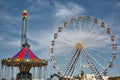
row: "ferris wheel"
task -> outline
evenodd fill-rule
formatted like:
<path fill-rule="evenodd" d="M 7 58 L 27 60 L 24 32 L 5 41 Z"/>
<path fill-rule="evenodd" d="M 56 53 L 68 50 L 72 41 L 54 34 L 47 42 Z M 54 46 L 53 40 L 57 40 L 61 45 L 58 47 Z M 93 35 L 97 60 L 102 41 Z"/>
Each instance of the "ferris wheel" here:
<path fill-rule="evenodd" d="M 85 73 L 90 73 L 94 74 L 97 80 L 101 80 L 103 78 L 100 76 L 105 75 L 107 75 L 107 71 L 108 69 L 113 67 L 113 62 L 116 57 L 117 46 L 116 39 L 115 35 L 113 35 L 111 28 L 103 21 L 95 17 L 91 16 L 77 16 L 79 17 L 71 18 L 62 24 L 58 26 L 58 29 L 53 36 L 53 40 L 52 38 L 51 43 L 50 51 L 51 61 L 53 62 L 53 66 L 56 70 L 58 73 L 58 75 L 63 77 L 68 76 L 72 77 L 74 75 L 79 74 L 81 69 L 87 68 L 88 69 Z M 80 65 L 83 64 L 85 65 Z"/>

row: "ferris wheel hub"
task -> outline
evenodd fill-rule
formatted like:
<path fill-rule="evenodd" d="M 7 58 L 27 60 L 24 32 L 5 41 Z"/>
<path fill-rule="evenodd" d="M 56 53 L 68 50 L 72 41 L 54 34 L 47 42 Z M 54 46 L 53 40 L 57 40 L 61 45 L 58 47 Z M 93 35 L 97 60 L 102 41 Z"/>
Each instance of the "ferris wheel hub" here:
<path fill-rule="evenodd" d="M 75 48 L 79 50 L 83 48 L 82 44 L 79 42 L 77 42 L 75 46 Z"/>

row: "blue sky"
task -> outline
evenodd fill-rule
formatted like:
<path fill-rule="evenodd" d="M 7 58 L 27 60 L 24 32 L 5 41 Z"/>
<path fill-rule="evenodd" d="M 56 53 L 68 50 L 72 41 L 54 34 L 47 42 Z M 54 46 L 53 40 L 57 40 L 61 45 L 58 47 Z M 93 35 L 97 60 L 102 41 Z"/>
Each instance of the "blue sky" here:
<path fill-rule="evenodd" d="M 88 15 L 97 17 L 105 21 L 112 29 L 115 35 L 117 36 L 118 40 L 117 42 L 120 43 L 120 29 L 119 25 L 120 21 L 120 0 L 0 0 L 0 47 L 0 54 L 1 54 L 0 58 L 1 60 L 4 56 L 5 57 L 7 58 L 12 56 L 17 53 L 20 49 L 21 32 L 22 18 L 22 11 L 25 9 L 29 10 L 28 11 L 28 19 L 27 32 L 28 42 L 29 42 L 31 46 L 31 50 L 40 58 L 42 58 L 50 60 L 49 58 L 50 58 L 49 52 L 50 42 L 55 31 L 59 25 L 61 23 L 70 17 L 81 15 Z M 118 52 L 117 58 L 118 57 L 116 61 L 115 62 L 115 66 L 111 71 L 111 72 L 115 71 L 109 75 L 116 76 L 120 75 L 120 56 Z M 52 66 L 50 61 L 49 66 L 52 70 Z M 117 48 L 120 49 L 120 47 Z M 118 51 L 119 53 L 120 51 L 120 50 Z"/>

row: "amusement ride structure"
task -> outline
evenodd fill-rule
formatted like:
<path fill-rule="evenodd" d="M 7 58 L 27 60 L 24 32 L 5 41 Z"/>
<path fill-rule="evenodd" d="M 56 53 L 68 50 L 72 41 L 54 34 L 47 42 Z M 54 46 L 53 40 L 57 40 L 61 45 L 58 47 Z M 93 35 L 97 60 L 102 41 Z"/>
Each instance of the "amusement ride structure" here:
<path fill-rule="evenodd" d="M 57 76 L 60 80 L 66 80 L 66 78 L 70 78 L 74 76 L 75 75 L 80 74 L 81 71 L 85 73 L 83 74 L 94 74 L 96 79 L 97 80 L 103 80 L 102 76 L 106 76 L 107 74 L 108 69 L 113 67 L 113 61 L 115 60 L 116 56 L 117 47 L 116 38 L 111 29 L 105 22 L 95 17 L 91 16 L 78 16 L 80 17 L 71 18 L 59 26 L 58 25 L 58 29 L 53 36 L 53 38 L 51 42 L 50 52 L 51 58 L 50 58 L 53 63 L 53 66 L 56 70 L 58 72 L 50 77 L 53 78 L 53 76 Z"/>
<path fill-rule="evenodd" d="M 43 68 L 45 70 L 48 64 L 48 61 L 43 59 L 39 59 L 30 49 L 30 45 L 28 44 L 26 34 L 27 21 L 28 13 L 27 15 L 27 10 L 24 10 L 23 13 L 22 17 L 23 19 L 22 24 L 23 22 L 22 27 L 22 34 L 21 45 L 21 49 L 18 53 L 13 56 L 14 57 L 9 58 L 5 59 L 7 58 L 2 59 L 1 63 L 2 65 L 2 80 L 27 80 L 31 80 L 36 78 L 40 80 L 44 78 L 46 80 L 45 76 L 46 72 L 45 71 L 43 76 L 42 74 L 43 74 L 42 70 L 43 72 Z M 16 78 L 17 79 L 15 79 L 15 75 L 17 75 Z"/>

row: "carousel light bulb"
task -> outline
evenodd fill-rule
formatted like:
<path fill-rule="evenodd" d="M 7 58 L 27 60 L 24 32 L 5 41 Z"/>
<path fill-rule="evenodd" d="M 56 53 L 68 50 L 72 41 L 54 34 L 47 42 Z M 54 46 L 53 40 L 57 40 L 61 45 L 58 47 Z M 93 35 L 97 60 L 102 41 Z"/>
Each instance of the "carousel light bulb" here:
<path fill-rule="evenodd" d="M 27 13 L 27 10 L 23 10 L 23 13 Z"/>

